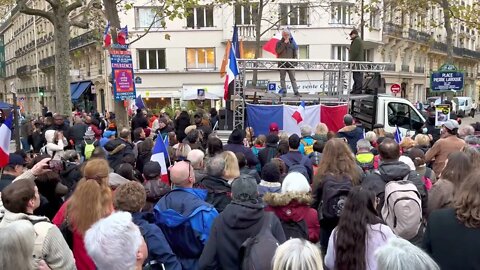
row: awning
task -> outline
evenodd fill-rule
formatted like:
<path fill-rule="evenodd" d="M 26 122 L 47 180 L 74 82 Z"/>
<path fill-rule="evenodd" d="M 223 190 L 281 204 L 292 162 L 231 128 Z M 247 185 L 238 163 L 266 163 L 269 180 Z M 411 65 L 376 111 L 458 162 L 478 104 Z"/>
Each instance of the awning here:
<path fill-rule="evenodd" d="M 87 81 L 83 82 L 71 83 L 70 89 L 71 91 L 71 99 L 74 100 L 78 100 L 81 95 L 91 86 L 92 82 L 90 81 Z M 76 84 L 77 86 L 72 92 L 72 88 L 73 84 Z"/>
<path fill-rule="evenodd" d="M 209 100 L 216 100 L 221 99 L 216 95 L 212 93 L 206 92 L 205 91 L 205 95 L 204 99 Z M 195 94 L 190 94 L 185 96 L 183 99 L 183 100 L 188 101 L 193 100 L 197 100 L 198 98 L 198 97 L 197 93 L 193 93 Z"/>

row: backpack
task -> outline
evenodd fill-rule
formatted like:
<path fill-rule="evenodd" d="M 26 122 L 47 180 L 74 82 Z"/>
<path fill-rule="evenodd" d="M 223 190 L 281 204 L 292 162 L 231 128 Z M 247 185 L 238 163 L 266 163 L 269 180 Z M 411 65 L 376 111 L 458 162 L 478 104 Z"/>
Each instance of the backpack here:
<path fill-rule="evenodd" d="M 433 170 L 427 167 L 424 176 L 422 178 L 423 183 L 424 183 L 427 190 L 428 191 L 432 188 L 433 184 L 431 179 Z"/>
<path fill-rule="evenodd" d="M 308 144 L 303 138 L 301 141 L 301 142 L 304 147 L 304 154 L 307 156 L 314 152 L 313 147 L 313 146 L 315 142 L 314 140 L 312 144 Z"/>
<path fill-rule="evenodd" d="M 242 244 L 239 250 L 240 269 L 245 270 L 252 270 L 271 269 L 271 263 L 279 243 L 277 239 L 273 235 L 271 231 L 273 217 L 273 213 L 265 212 L 262 223 L 262 226 L 259 232 L 255 236 L 247 238 Z"/>
<path fill-rule="evenodd" d="M 417 234 L 422 224 L 422 208 L 421 197 L 416 186 L 410 181 L 408 181 L 408 174 L 403 180 L 397 181 L 391 181 L 386 184 L 385 189 L 385 201 L 381 211 L 382 217 L 388 226 L 393 230 L 395 234 L 407 240 L 414 238 Z"/>
<path fill-rule="evenodd" d="M 290 160 L 286 159 L 284 161 L 286 165 L 287 167 L 288 165 L 288 173 L 293 172 L 298 172 L 305 176 L 309 183 L 310 183 L 311 180 L 306 167 L 305 165 L 308 159 L 308 157 L 304 156 L 300 162 L 301 163 L 292 163 Z"/>
<path fill-rule="evenodd" d="M 328 175 L 324 178 L 324 182 L 322 192 L 322 199 L 321 208 L 318 212 L 322 214 L 321 218 L 339 218 L 342 212 L 347 197 L 349 193 L 353 186 L 350 178 L 345 176 L 338 178 L 332 175 Z"/>
<path fill-rule="evenodd" d="M 90 159 L 90 158 L 92 154 L 95 149 L 94 143 L 88 144 L 90 143 L 85 142 L 85 144 L 84 155 L 86 160 Z"/>
<path fill-rule="evenodd" d="M 43 254 L 43 248 L 46 237 L 49 231 L 54 225 L 47 220 L 49 219 L 43 219 L 41 220 L 28 220 L 32 223 L 36 235 L 34 243 L 33 257 L 36 259 L 41 259 L 45 258 L 45 254 Z"/>
<path fill-rule="evenodd" d="M 300 220 L 299 222 L 291 221 L 284 221 L 280 220 L 281 222 L 282 227 L 284 231 L 286 239 L 297 238 L 308 240 L 309 239 L 308 234 L 308 229 L 305 220 Z"/>

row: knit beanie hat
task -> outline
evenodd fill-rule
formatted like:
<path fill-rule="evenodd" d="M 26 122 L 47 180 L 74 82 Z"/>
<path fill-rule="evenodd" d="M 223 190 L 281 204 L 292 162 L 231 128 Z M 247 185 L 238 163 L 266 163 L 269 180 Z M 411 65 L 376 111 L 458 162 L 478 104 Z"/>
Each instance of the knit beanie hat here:
<path fill-rule="evenodd" d="M 88 139 L 87 138 L 93 139 L 95 137 L 95 133 L 93 131 L 91 127 L 88 127 L 86 133 L 85 131 L 84 138 Z"/>
<path fill-rule="evenodd" d="M 230 135 L 228 141 L 228 143 L 233 144 L 242 144 L 245 137 L 245 132 L 239 129 L 234 129 Z"/>
<path fill-rule="evenodd" d="M 302 174 L 298 172 L 290 172 L 285 178 L 282 183 L 281 193 L 293 192 L 297 192 L 308 193 L 311 189 L 311 188 L 305 176 Z"/>

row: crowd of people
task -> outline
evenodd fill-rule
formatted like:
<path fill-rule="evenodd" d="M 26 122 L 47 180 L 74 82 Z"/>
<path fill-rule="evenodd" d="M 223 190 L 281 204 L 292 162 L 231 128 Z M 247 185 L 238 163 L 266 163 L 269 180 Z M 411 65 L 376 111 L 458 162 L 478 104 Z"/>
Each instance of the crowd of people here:
<path fill-rule="evenodd" d="M 258 134 L 251 128 L 233 130 L 225 144 L 214 129 L 219 118 L 214 108 L 209 113 L 202 111 L 155 115 L 139 109 L 133 118 L 130 128 L 117 128 L 114 115 L 74 115 L 70 120 L 54 113 L 34 121 L 28 118 L 22 129 L 22 150 L 12 153 L 0 176 L 0 269 L 78 269 L 82 270 L 151 269 L 360 269 L 480 269 L 480 186 L 480 141 L 473 126 L 462 126 L 450 119 L 441 127 L 438 139 L 424 131 L 395 142 L 395 136 L 378 125 L 366 133 L 349 114 L 344 116 L 344 127 L 335 133 L 322 123 L 315 127 L 302 125 L 300 134 L 288 134 L 280 130 L 277 123 L 270 123 L 268 134 Z M 165 165 L 152 160 L 154 145 L 160 140 L 166 144 Z M 162 165 L 168 168 L 167 179 L 162 172 Z"/>

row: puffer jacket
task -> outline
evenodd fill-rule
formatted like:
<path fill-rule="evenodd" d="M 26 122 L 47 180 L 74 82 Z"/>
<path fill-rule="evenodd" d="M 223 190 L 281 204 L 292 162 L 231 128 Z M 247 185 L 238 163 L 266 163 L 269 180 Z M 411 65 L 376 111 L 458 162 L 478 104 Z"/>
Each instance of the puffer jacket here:
<path fill-rule="evenodd" d="M 124 156 L 124 150 L 127 146 L 116 140 L 112 140 L 112 141 L 107 142 L 104 147 L 104 148 L 108 153 L 108 157 L 107 159 L 111 168 L 117 168 L 115 167 L 122 163 L 122 160 Z"/>
<path fill-rule="evenodd" d="M 61 160 L 64 154 L 64 148 L 68 145 L 67 141 L 65 137 L 63 139 L 56 142 L 54 141 L 55 137 L 56 130 L 47 130 L 45 133 L 45 138 L 47 143 L 45 147 L 46 151 L 47 154 L 51 156 L 53 155 L 53 159 L 57 160 Z"/>
<path fill-rule="evenodd" d="M 310 207 L 313 200 L 311 194 L 307 193 L 293 192 L 287 192 L 285 193 L 266 193 L 263 198 L 264 203 L 267 205 L 265 211 L 273 211 L 280 220 L 286 222 L 290 221 L 299 222 L 304 220 L 307 226 L 309 240 L 314 243 L 319 241 L 319 236 L 320 226 L 319 224 L 317 210 Z"/>

